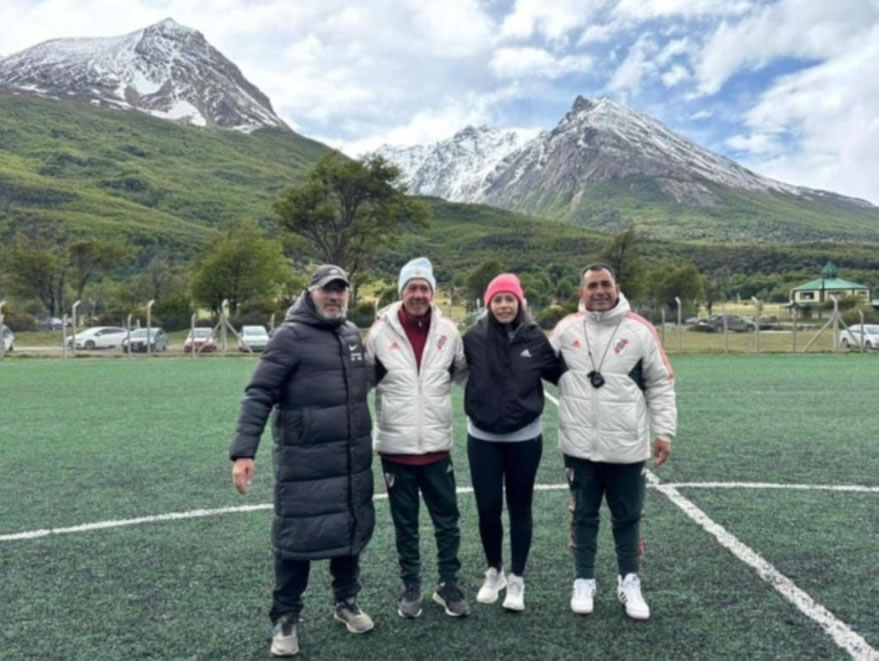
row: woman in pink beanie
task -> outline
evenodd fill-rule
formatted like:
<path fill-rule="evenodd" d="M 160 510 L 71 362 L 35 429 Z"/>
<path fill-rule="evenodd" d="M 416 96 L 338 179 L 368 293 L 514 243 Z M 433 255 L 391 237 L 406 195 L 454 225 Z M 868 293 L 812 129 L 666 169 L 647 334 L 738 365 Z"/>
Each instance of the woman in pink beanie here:
<path fill-rule="evenodd" d="M 507 588 L 503 608 L 513 611 L 524 611 L 524 572 L 532 536 L 532 499 L 537 468 L 542 454 L 542 432 L 541 419 L 544 403 L 542 379 L 556 383 L 561 373 L 561 365 L 546 336 L 528 314 L 523 290 L 517 275 L 506 273 L 497 276 L 489 283 L 484 296 L 487 313 L 463 337 L 469 372 L 465 393 L 465 408 L 468 418 L 468 456 L 479 518 L 480 535 L 488 567 L 476 601 L 489 604 L 496 602 L 500 591 Z M 510 520 L 511 558 L 510 573 L 504 574 L 502 558 L 503 528 L 502 517 L 504 485 Z"/>

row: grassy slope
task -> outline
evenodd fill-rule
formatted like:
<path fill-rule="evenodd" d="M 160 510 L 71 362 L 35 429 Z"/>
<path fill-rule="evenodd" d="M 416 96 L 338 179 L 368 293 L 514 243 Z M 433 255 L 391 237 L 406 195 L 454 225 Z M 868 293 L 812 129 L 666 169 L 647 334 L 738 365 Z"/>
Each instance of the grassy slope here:
<path fill-rule="evenodd" d="M 140 113 L 103 109 L 78 103 L 0 95 L 0 234 L 21 227 L 28 215 L 59 219 L 74 232 L 93 235 L 126 235 L 138 242 L 160 241 L 187 246 L 215 235 L 216 229 L 240 217 L 266 218 L 270 213 L 272 203 L 282 189 L 301 180 L 303 170 L 328 150 L 325 146 L 296 134 L 264 129 L 251 135 L 181 126 Z"/>
<path fill-rule="evenodd" d="M 850 206 L 827 200 L 814 199 L 808 200 L 780 194 L 760 194 L 730 189 L 711 182 L 704 183 L 717 199 L 713 207 L 678 203 L 661 189 L 655 180 L 644 177 L 631 177 L 592 185 L 583 197 L 572 205 L 570 193 L 558 191 L 548 198 L 544 195 L 524 200 L 518 207 L 521 211 L 560 218 L 585 227 L 607 231 L 616 231 L 633 223 L 652 236 L 671 239 L 726 241 L 816 241 L 824 239 L 879 242 L 879 209 Z"/>

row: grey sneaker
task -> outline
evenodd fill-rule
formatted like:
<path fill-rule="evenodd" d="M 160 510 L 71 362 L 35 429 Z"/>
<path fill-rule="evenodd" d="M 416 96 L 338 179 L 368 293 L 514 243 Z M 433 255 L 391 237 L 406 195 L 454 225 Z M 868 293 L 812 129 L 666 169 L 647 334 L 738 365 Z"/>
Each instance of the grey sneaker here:
<path fill-rule="evenodd" d="M 456 581 L 446 581 L 440 583 L 433 595 L 433 600 L 444 607 L 446 614 L 453 617 L 461 617 L 469 614 L 469 606 L 466 601 L 463 593 L 458 586 Z"/>
<path fill-rule="evenodd" d="M 278 657 L 293 656 L 299 653 L 299 648 L 297 630 L 297 621 L 298 619 L 296 615 L 288 614 L 280 617 L 274 624 L 271 648 L 271 654 Z"/>
<path fill-rule="evenodd" d="M 375 627 L 372 619 L 359 608 L 353 598 L 346 601 L 337 603 L 335 608 L 334 617 L 337 621 L 343 622 L 349 632 L 355 634 L 362 634 L 370 631 Z"/>
<path fill-rule="evenodd" d="M 402 618 L 413 619 L 419 617 L 422 613 L 422 599 L 421 585 L 413 583 L 407 585 L 401 597 L 398 609 L 398 613 Z"/>

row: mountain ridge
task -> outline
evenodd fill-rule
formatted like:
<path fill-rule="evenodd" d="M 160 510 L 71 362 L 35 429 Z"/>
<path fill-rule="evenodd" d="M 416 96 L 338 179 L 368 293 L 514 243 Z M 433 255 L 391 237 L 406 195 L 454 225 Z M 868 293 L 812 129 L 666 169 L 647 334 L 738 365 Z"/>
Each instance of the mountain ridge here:
<path fill-rule="evenodd" d="M 759 235 L 761 222 L 773 215 L 764 240 L 788 239 L 801 240 L 832 239 L 851 240 L 853 234 L 865 231 L 872 241 L 879 237 L 879 209 L 865 200 L 794 185 L 764 177 L 673 132 L 656 119 L 607 98 L 592 100 L 579 96 L 556 126 L 505 152 L 486 150 L 479 159 L 474 157 L 451 164 L 439 154 L 456 152 L 465 133 L 502 132 L 490 127 L 469 127 L 434 145 L 404 148 L 384 146 L 374 152 L 400 164 L 413 193 L 439 196 L 452 201 L 487 204 L 516 211 L 566 220 L 589 227 L 615 230 L 635 223 L 656 236 L 673 236 L 680 229 L 681 238 L 735 240 L 752 231 Z M 827 230 L 797 234 L 800 214 L 826 220 Z M 415 174 L 399 159 L 412 159 L 415 152 L 420 156 Z M 466 181 L 468 186 L 449 187 L 448 180 Z M 689 218 L 690 227 L 681 227 L 681 217 Z M 850 222 L 860 225 L 860 229 L 845 227 Z"/>
<path fill-rule="evenodd" d="M 58 99 L 73 99 L 116 108 L 139 110 L 158 117 L 194 124 L 248 132 L 260 128 L 290 129 L 275 113 L 267 96 L 245 78 L 240 69 L 207 41 L 201 33 L 167 18 L 157 23 L 124 35 L 111 37 L 51 39 L 0 59 L 0 90 L 16 94 L 29 94 Z"/>

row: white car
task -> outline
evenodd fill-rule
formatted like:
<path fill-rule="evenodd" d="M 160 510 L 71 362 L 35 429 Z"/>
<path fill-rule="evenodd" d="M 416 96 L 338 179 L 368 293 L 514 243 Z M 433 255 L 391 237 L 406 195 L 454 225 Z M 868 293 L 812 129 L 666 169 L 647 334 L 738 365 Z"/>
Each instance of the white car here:
<path fill-rule="evenodd" d="M 269 336 L 266 330 L 263 326 L 258 325 L 248 326 L 241 327 L 239 346 L 239 351 L 247 351 L 248 347 L 255 352 L 260 352 L 265 350 L 269 340 Z"/>
<path fill-rule="evenodd" d="M 847 326 L 849 330 L 841 332 L 840 341 L 843 347 L 860 348 L 862 340 L 865 349 L 875 349 L 879 350 L 879 325 L 871 324 L 866 324 L 862 326 L 858 323 Z"/>
<path fill-rule="evenodd" d="M 5 352 L 9 353 L 14 351 L 14 344 L 15 338 L 14 334 L 9 327 L 4 324 L 0 330 L 0 334 L 2 334 L 2 339 L 4 347 Z"/>
<path fill-rule="evenodd" d="M 122 341 L 127 337 L 127 332 L 125 328 L 119 327 L 93 327 L 85 329 L 76 333 L 76 349 L 83 349 L 87 350 L 104 349 L 118 347 L 122 345 Z M 68 347 L 73 346 L 73 337 L 68 338 Z"/>

